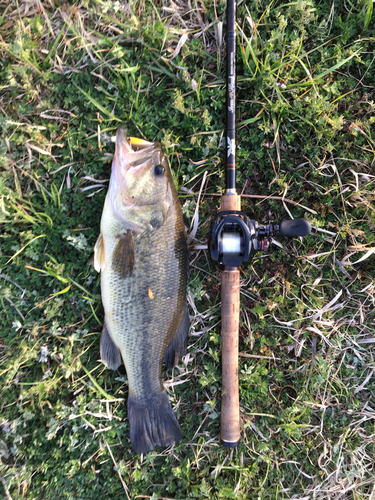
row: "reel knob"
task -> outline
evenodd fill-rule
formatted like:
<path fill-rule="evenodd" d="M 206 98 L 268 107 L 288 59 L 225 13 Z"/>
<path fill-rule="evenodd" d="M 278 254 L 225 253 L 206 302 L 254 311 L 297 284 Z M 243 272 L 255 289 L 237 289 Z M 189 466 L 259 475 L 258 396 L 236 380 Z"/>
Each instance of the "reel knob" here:
<path fill-rule="evenodd" d="M 308 219 L 300 218 L 302 219 L 287 220 L 281 221 L 279 224 L 278 234 L 284 236 L 294 237 L 303 236 L 307 236 L 311 231 L 311 223 Z"/>

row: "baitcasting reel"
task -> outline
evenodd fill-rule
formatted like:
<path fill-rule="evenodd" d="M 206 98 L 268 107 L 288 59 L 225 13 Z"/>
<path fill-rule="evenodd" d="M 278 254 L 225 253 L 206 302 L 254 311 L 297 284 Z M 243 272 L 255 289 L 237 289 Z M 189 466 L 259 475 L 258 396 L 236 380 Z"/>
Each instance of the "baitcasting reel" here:
<path fill-rule="evenodd" d="M 209 234 L 208 248 L 212 261 L 221 266 L 234 267 L 240 267 L 249 263 L 257 251 L 267 251 L 271 242 L 272 236 L 277 234 L 283 236 L 295 237 L 308 235 L 311 231 L 311 223 L 306 219 L 285 220 L 275 225 L 271 220 L 267 225 L 260 224 L 256 221 L 247 217 L 242 211 L 223 211 L 218 214 Z"/>

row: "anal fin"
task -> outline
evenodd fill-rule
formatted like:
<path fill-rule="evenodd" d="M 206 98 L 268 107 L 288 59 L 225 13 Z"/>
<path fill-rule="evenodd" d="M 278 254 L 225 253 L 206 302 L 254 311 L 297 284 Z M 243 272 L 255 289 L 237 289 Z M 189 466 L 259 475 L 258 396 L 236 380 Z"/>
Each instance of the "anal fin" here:
<path fill-rule="evenodd" d="M 186 310 L 179 327 L 170 343 L 167 348 L 164 356 L 164 360 L 168 369 L 175 365 L 176 356 L 177 354 L 177 359 L 181 359 L 186 351 L 188 331 L 189 331 L 189 316 L 187 306 Z"/>
<path fill-rule="evenodd" d="M 115 370 L 121 365 L 122 360 L 120 351 L 111 338 L 108 331 L 105 322 L 104 325 L 100 341 L 100 354 L 101 360 L 105 365 L 108 369 Z"/>

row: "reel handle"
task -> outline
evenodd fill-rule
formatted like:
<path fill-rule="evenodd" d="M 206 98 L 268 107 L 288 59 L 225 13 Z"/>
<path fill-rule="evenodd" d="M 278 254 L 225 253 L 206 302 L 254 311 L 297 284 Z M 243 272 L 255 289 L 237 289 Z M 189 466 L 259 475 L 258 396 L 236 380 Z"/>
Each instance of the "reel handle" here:
<path fill-rule="evenodd" d="M 301 236 L 305 236 L 311 233 L 311 223 L 308 219 L 300 218 L 302 219 L 287 220 L 281 221 L 279 224 L 278 234 L 282 236 L 296 237 Z"/>
<path fill-rule="evenodd" d="M 239 444 L 240 438 L 239 386 L 238 379 L 239 324 L 240 306 L 240 272 L 239 268 L 233 267 L 225 267 L 221 274 L 221 312 L 222 356 L 222 393 L 221 416 L 221 444 L 232 449 Z M 221 202 L 221 210 L 240 210 L 241 199 L 239 195 L 223 195 Z"/>

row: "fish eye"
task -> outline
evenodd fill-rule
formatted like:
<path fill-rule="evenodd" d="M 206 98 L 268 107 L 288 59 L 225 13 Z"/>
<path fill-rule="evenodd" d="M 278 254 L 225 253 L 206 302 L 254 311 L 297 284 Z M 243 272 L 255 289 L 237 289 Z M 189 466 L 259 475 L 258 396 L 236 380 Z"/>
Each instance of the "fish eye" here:
<path fill-rule="evenodd" d="M 154 173 L 156 176 L 160 176 L 164 174 L 165 170 L 163 166 L 161 165 L 156 165 L 154 168 Z"/>

